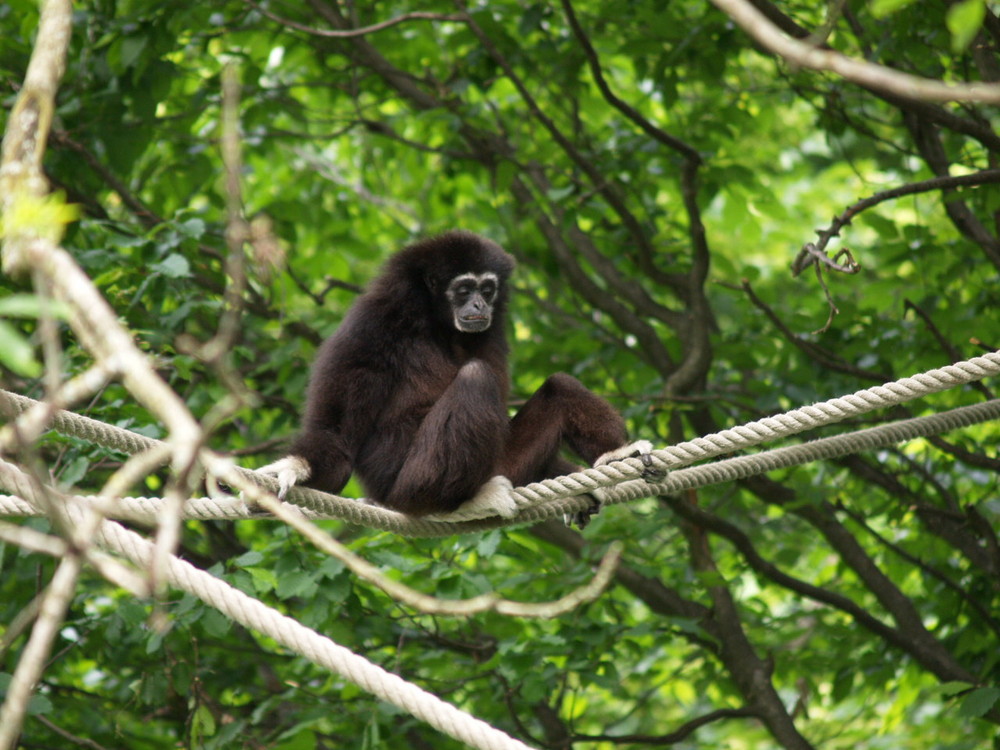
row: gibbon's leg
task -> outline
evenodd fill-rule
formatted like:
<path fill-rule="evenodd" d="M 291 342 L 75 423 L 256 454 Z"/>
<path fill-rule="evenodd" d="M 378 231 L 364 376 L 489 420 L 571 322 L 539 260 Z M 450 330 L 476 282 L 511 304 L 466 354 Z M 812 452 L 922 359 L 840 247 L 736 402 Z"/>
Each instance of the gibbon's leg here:
<path fill-rule="evenodd" d="M 525 404 L 513 419 L 501 466 L 501 473 L 509 477 L 515 486 L 575 470 L 574 466 L 558 456 L 563 443 L 590 466 L 605 454 L 621 448 L 628 442 L 624 421 L 608 402 L 588 390 L 576 379 L 566 374 L 558 373 L 551 376 Z"/>
<path fill-rule="evenodd" d="M 624 421 L 608 402 L 588 390 L 573 377 L 559 373 L 550 377 L 513 418 L 510 433 L 501 464 L 501 473 L 510 478 L 514 486 L 574 472 L 580 468 L 558 455 L 563 442 L 589 465 L 597 466 L 650 452 L 651 444 L 647 441 L 628 442 Z M 593 501 L 589 509 L 567 516 L 565 521 L 584 527 L 601 506 L 601 491 L 597 490 L 590 496 Z"/>
<path fill-rule="evenodd" d="M 402 467 L 384 503 L 389 507 L 414 515 L 450 512 L 469 499 L 494 475 L 506 436 L 508 422 L 499 379 L 482 360 L 472 360 L 461 368 L 453 381 L 423 419 L 410 447 Z M 497 511 L 505 516 L 511 513 L 501 506 Z"/>

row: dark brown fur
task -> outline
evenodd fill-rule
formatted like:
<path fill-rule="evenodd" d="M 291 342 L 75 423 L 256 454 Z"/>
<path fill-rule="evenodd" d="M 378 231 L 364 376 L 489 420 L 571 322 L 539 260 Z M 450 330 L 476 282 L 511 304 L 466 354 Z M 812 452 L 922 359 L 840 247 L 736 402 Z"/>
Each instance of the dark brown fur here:
<path fill-rule="evenodd" d="M 495 243 L 468 232 L 455 231 L 411 245 L 392 257 L 366 294 L 356 301 L 336 333 L 321 346 L 313 367 L 302 430 L 289 452 L 308 461 L 312 475 L 307 485 L 330 492 L 340 492 L 354 470 L 372 500 L 413 515 L 453 511 L 493 475 L 503 474 L 516 486 L 573 470 L 574 465 L 558 457 L 564 443 L 590 465 L 601 455 L 626 443 L 625 424 L 613 408 L 570 376 L 561 373 L 551 376 L 511 420 L 505 412 L 509 386 L 504 318 L 513 259 Z M 491 326 L 480 333 L 462 333 L 455 328 L 443 291 L 458 274 L 495 272 L 501 281 Z"/>

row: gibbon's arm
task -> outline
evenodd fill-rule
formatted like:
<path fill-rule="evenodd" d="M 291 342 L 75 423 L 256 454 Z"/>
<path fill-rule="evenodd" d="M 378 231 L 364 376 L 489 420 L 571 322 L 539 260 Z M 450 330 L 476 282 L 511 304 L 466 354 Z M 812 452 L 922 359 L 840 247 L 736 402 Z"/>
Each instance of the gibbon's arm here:
<path fill-rule="evenodd" d="M 351 362 L 351 357 L 332 347 L 326 347 L 318 356 L 313 368 L 313 378 L 321 378 L 318 382 L 311 382 L 301 431 L 292 443 L 286 456 L 258 470 L 276 478 L 279 484 L 278 497 L 282 500 L 290 487 L 305 484 L 322 491 L 336 493 L 343 489 L 355 467 L 356 452 L 383 417 L 383 410 L 393 391 L 395 379 L 390 372 L 371 369 Z"/>

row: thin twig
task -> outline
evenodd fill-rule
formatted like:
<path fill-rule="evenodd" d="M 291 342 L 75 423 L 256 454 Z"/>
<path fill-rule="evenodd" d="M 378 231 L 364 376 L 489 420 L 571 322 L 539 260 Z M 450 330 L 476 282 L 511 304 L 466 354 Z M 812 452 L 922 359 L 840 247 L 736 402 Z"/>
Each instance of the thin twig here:
<path fill-rule="evenodd" d="M 751 708 L 719 709 L 690 720 L 682 725 L 672 732 L 661 735 L 590 735 L 576 734 L 572 737 L 572 741 L 609 742 L 617 744 L 662 745 L 668 745 L 680 743 L 699 728 L 706 725 L 720 720 L 734 718 L 751 718 L 759 716 L 759 712 Z"/>
<path fill-rule="evenodd" d="M 825 332 L 832 323 L 834 316 L 839 312 L 823 276 L 823 268 L 847 274 L 859 273 L 861 266 L 847 248 L 841 248 L 832 258 L 826 254 L 826 247 L 834 237 L 838 237 L 842 228 L 850 224 L 854 217 L 866 210 L 883 202 L 905 196 L 939 190 L 947 190 L 962 187 L 974 187 L 989 184 L 1000 183 L 1000 169 L 990 169 L 967 175 L 935 177 L 927 180 L 911 183 L 877 193 L 851 205 L 835 218 L 828 228 L 816 231 L 819 236 L 818 243 L 806 242 L 790 266 L 793 277 L 797 276 L 807 267 L 814 266 L 820 284 L 826 296 L 829 312 L 827 322 L 813 334 Z M 839 262 L 842 257 L 848 258 L 846 263 Z"/>
<path fill-rule="evenodd" d="M 484 594 L 465 600 L 447 600 L 425 594 L 386 576 L 373 565 L 359 556 L 307 519 L 292 511 L 271 493 L 244 477 L 225 459 L 206 459 L 209 469 L 221 481 L 242 492 L 247 499 L 294 528 L 319 549 L 345 564 L 355 575 L 379 588 L 395 600 L 426 614 L 467 616 L 487 611 L 495 611 L 500 614 L 519 617 L 552 618 L 570 611 L 582 604 L 594 600 L 605 590 L 616 570 L 623 548 L 618 542 L 610 546 L 591 581 L 557 600 L 537 603 L 520 602 L 502 599 L 495 593 Z"/>
<path fill-rule="evenodd" d="M 248 5 L 272 20 L 286 27 L 314 36 L 328 38 L 350 38 L 359 37 L 374 33 L 411 20 L 419 20 L 453 22 L 462 22 L 465 18 L 460 15 L 453 15 L 419 11 L 411 12 L 377 23 L 368 26 L 347 30 L 334 31 L 307 26 L 277 15 L 251 0 L 242 0 Z"/>

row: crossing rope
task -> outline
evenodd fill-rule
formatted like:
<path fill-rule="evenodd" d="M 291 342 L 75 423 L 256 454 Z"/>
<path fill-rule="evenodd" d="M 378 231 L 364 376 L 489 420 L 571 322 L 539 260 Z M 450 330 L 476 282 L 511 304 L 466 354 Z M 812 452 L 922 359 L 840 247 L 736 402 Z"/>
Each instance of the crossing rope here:
<path fill-rule="evenodd" d="M 598 489 L 607 505 L 749 477 L 777 469 L 887 446 L 919 437 L 936 434 L 1000 417 L 1000 401 L 994 400 L 933 415 L 865 429 L 797 445 L 683 469 L 690 464 L 789 436 L 995 375 L 1000 374 L 1000 353 L 992 353 L 809 406 L 651 452 L 652 467 L 668 473 L 662 481 L 650 483 L 640 478 L 649 467 L 638 459 L 628 459 L 513 489 L 517 512 L 512 518 L 491 517 L 475 519 L 431 520 L 409 516 L 365 501 L 293 486 L 286 497 L 307 519 L 333 518 L 414 537 L 436 537 L 536 522 L 583 509 L 590 501 L 579 496 Z M 52 416 L 53 429 L 129 454 L 161 448 L 161 441 L 59 409 Z M 270 517 L 237 498 L 208 497 L 187 500 L 184 517 L 203 519 L 226 519 Z M 161 500 L 154 498 L 115 499 L 116 515 L 141 520 L 156 518 Z M 0 389 L 0 410 L 12 418 L 40 402 Z M 21 515 L 27 508 L 22 499 L 0 495 L 0 514 Z M 273 491 L 277 487 L 273 478 L 242 469 L 243 475 Z M 15 496 L 21 495 L 14 478 L 6 477 L 0 466 L 0 484 Z"/>

